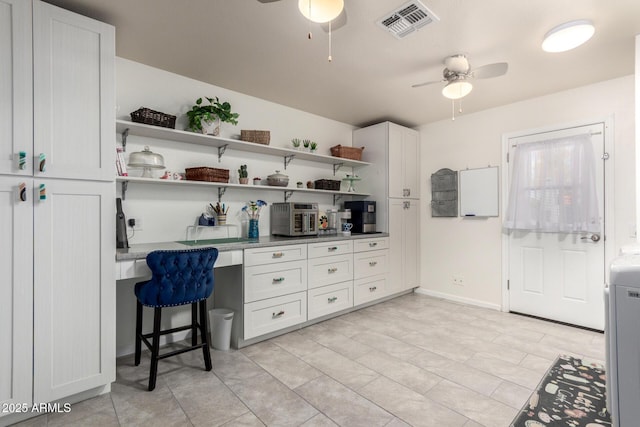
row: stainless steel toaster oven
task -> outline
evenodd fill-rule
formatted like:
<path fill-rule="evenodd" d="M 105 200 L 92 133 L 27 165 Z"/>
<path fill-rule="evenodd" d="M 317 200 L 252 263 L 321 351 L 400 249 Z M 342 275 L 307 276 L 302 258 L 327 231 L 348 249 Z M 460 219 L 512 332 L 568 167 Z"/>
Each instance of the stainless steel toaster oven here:
<path fill-rule="evenodd" d="M 288 202 L 286 203 L 272 203 L 270 210 L 271 235 L 292 236 L 305 236 L 318 234 L 318 203 Z"/>

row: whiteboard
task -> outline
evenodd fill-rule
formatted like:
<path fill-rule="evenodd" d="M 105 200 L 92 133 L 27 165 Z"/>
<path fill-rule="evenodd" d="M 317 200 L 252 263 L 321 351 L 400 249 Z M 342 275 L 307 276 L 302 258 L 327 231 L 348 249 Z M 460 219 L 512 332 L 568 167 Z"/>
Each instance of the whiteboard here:
<path fill-rule="evenodd" d="M 465 217 L 497 217 L 499 213 L 499 179 L 498 166 L 485 168 L 461 170 L 459 174 L 460 216 Z"/>

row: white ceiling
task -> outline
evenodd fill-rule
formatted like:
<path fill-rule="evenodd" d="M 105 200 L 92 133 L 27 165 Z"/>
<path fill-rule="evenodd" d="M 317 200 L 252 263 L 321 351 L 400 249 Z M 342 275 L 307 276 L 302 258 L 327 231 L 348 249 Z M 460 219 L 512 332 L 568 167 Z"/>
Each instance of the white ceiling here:
<path fill-rule="evenodd" d="M 474 90 L 462 103 L 465 114 L 596 82 L 634 73 L 634 36 L 640 33 L 640 0 L 422 0 L 441 20 L 399 41 L 375 24 L 380 17 L 407 2 L 403 0 L 345 0 L 348 23 L 333 33 L 333 62 L 328 63 L 328 35 L 316 24 L 310 23 L 299 13 L 296 0 L 283 0 L 270 3 L 246 0 L 46 0 L 51 3 L 112 24 L 116 27 L 116 52 L 119 56 L 223 87 L 357 126 L 388 120 L 413 126 L 451 117 L 451 102 L 441 96 L 441 84 L 411 89 L 412 84 L 441 78 L 444 57 L 459 53 L 466 53 L 473 67 L 504 60 L 510 64 L 507 76 L 475 81 Z M 566 21 L 587 18 L 595 22 L 596 34 L 588 43 L 570 52 L 550 54 L 539 49 L 542 38 L 549 29 Z M 311 40 L 306 37 L 309 30 L 314 34 Z"/>

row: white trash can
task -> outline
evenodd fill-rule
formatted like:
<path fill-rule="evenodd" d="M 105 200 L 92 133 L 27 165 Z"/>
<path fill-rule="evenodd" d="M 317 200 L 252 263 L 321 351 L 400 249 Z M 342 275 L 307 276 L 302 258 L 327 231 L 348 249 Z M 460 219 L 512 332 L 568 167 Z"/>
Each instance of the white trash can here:
<path fill-rule="evenodd" d="M 230 344 L 232 326 L 234 311 L 229 309 L 221 308 L 209 310 L 209 317 L 211 332 L 211 344 L 214 349 L 221 350 L 229 350 Z"/>

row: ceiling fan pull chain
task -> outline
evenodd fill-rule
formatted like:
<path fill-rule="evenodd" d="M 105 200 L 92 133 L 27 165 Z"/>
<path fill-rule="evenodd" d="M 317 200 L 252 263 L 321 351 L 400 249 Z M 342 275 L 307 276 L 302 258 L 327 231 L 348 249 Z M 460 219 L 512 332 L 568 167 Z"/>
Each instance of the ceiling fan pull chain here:
<path fill-rule="evenodd" d="M 452 121 L 455 121 L 455 100 L 452 100 Z"/>
<path fill-rule="evenodd" d="M 459 112 L 461 115 L 463 111 L 462 106 L 462 99 L 460 99 L 459 102 Z"/>
<path fill-rule="evenodd" d="M 329 51 L 328 62 L 332 62 L 332 23 L 333 22 L 329 21 Z"/>

